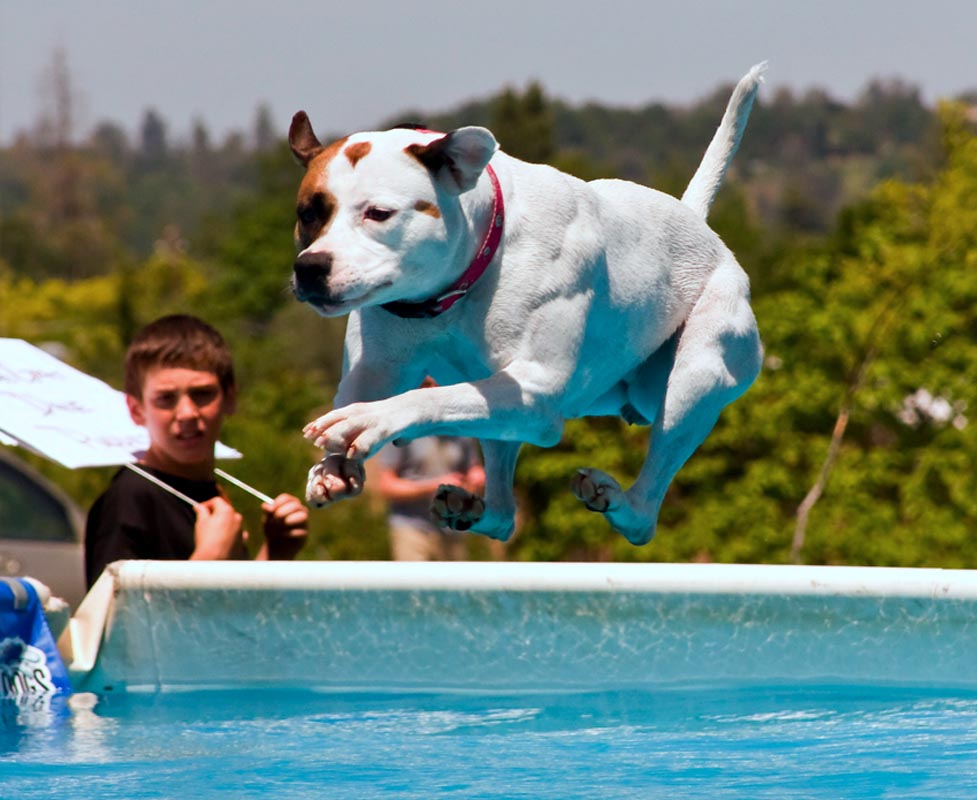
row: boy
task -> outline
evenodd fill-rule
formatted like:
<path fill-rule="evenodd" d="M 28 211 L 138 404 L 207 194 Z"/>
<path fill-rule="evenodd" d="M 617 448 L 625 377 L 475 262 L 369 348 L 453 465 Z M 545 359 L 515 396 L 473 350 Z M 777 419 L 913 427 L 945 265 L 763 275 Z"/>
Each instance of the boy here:
<path fill-rule="evenodd" d="M 142 468 L 196 502 L 193 506 L 124 467 L 90 509 L 85 534 L 86 582 L 90 588 L 108 563 L 121 559 L 211 560 L 248 558 L 241 518 L 214 481 L 215 449 L 224 416 L 234 411 L 237 398 L 231 353 L 219 333 L 201 319 L 187 315 L 173 315 L 156 320 L 137 333 L 127 351 L 125 370 L 126 399 L 131 419 L 148 430 L 150 445 L 139 463 Z M 305 542 L 308 510 L 295 496 L 280 493 L 272 502 L 263 504 L 265 541 L 256 557 L 261 560 L 294 558 Z"/>

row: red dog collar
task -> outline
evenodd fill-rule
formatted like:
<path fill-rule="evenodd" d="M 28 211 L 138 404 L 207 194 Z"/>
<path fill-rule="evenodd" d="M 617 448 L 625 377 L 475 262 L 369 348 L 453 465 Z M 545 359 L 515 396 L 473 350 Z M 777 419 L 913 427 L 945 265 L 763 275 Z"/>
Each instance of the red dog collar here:
<path fill-rule="evenodd" d="M 492 215 L 488 230 L 473 260 L 462 276 L 443 293 L 436 297 L 416 303 L 397 301 L 381 305 L 385 310 L 404 318 L 432 318 L 446 311 L 467 293 L 470 288 L 485 271 L 495 254 L 502 237 L 504 225 L 504 201 L 499 181 L 493 168 L 488 164 L 486 171 L 492 183 L 494 194 Z"/>

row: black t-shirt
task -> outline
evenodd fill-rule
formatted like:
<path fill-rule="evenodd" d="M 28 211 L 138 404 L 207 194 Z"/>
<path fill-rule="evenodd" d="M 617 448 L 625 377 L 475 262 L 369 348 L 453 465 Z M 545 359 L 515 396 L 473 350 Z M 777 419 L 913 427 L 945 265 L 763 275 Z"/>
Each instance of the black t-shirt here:
<path fill-rule="evenodd" d="M 108 489 L 95 501 L 88 515 L 85 536 L 85 564 L 87 586 L 91 586 L 110 562 L 123 559 L 187 560 L 194 551 L 196 514 L 192 506 L 129 469 L 123 467 L 114 477 Z M 217 481 L 195 481 L 179 478 L 142 465 L 145 470 L 197 502 L 203 502 L 218 495 Z"/>

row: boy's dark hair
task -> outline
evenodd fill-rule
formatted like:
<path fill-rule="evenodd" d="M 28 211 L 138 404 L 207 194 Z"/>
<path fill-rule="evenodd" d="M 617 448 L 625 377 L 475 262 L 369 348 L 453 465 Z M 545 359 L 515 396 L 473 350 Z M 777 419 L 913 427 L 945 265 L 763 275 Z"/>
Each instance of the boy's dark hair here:
<path fill-rule="evenodd" d="M 148 324 L 135 335 L 127 350 L 125 365 L 125 393 L 141 399 L 145 375 L 150 368 L 158 366 L 182 368 L 215 373 L 225 394 L 231 391 L 235 385 L 233 362 L 230 350 L 219 332 L 201 319 L 190 315 L 179 314 L 166 316 Z"/>

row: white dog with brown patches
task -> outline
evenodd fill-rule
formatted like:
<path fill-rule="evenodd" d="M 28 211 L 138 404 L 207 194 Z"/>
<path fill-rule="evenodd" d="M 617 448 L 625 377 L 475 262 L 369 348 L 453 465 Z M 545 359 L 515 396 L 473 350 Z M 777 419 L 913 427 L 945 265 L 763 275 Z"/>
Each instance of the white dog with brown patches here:
<path fill-rule="evenodd" d="M 668 483 L 713 427 L 722 408 L 746 391 L 760 370 L 762 350 L 749 300 L 749 280 L 728 248 L 705 223 L 708 209 L 737 147 L 765 68 L 761 63 L 738 83 L 718 130 L 682 200 L 621 180 L 582 181 L 547 166 L 526 163 L 502 153 L 489 130 L 470 126 L 447 133 L 402 129 L 356 134 L 325 147 L 319 142 L 304 111 L 295 114 L 289 136 L 292 152 L 308 170 L 298 192 L 297 255 L 291 284 L 296 297 L 324 316 L 348 315 L 343 376 L 331 411 L 305 427 L 305 435 L 328 454 L 310 473 L 306 496 L 311 504 L 323 505 L 361 492 L 365 461 L 387 442 L 441 433 L 477 437 L 481 442 L 487 475 L 484 501 L 456 487 L 441 486 L 432 509 L 443 525 L 507 540 L 514 528 L 513 476 L 522 442 L 551 447 L 560 440 L 565 420 L 588 415 L 622 415 L 628 422 L 651 425 L 650 449 L 636 481 L 625 491 L 609 474 L 581 468 L 571 482 L 576 495 L 636 545 L 651 540 Z M 438 382 L 437 388 L 417 388 L 427 374 Z"/>

